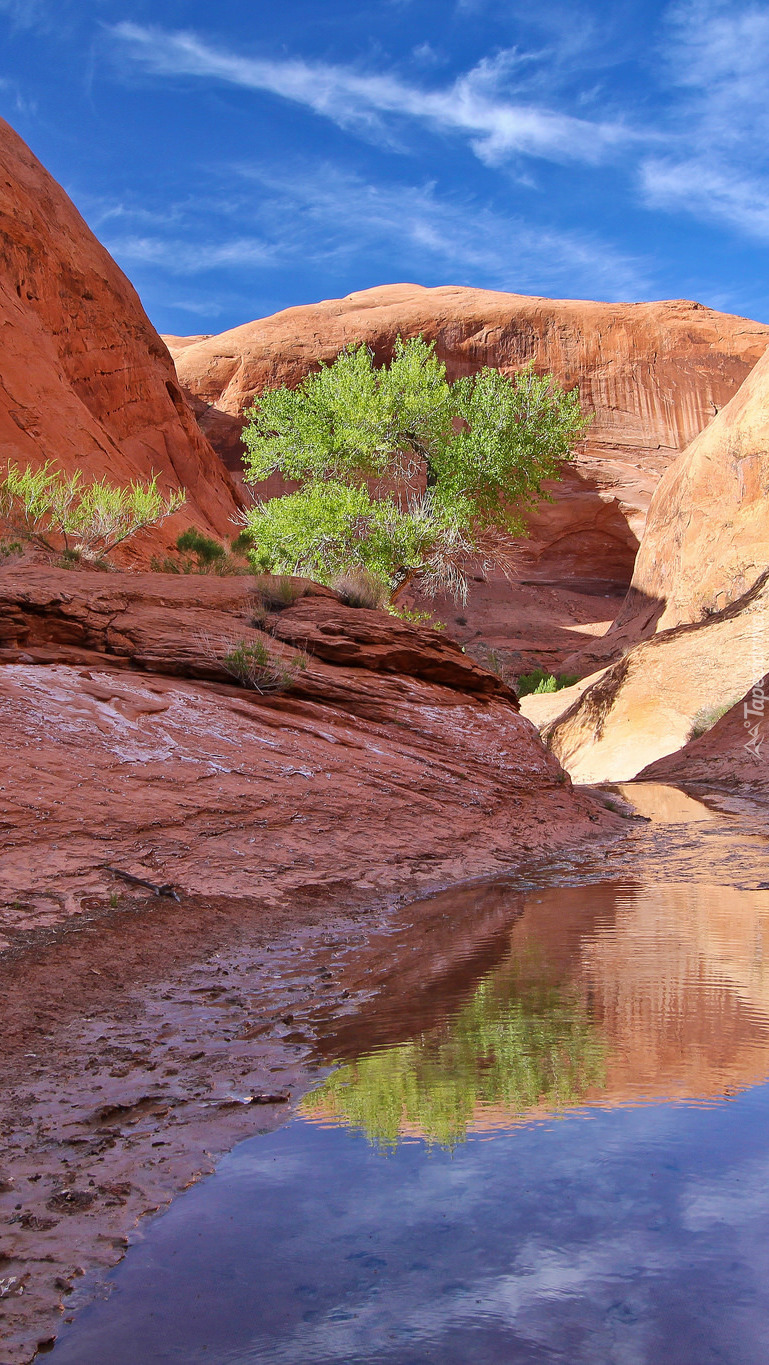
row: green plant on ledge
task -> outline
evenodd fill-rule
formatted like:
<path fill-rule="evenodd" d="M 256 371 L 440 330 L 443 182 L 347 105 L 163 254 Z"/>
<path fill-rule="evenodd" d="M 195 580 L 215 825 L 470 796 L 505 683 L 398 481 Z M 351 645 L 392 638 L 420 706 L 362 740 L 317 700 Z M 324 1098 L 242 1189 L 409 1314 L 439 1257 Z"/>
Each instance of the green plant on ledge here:
<path fill-rule="evenodd" d="M 221 661 L 228 673 L 243 686 L 264 694 L 282 692 L 290 689 L 300 672 L 307 668 L 308 660 L 306 655 L 298 654 L 288 657 L 274 652 L 263 641 L 242 639 L 225 645 Z"/>
<path fill-rule="evenodd" d="M 176 489 L 164 495 L 159 488 L 156 476 L 144 483 L 137 481 L 122 487 L 110 484 L 104 479 L 86 483 L 79 471 L 67 476 L 47 462 L 37 469 L 10 464 L 0 483 L 0 518 L 15 535 L 49 553 L 62 555 L 70 564 L 83 560 L 95 562 L 108 556 L 120 545 L 146 528 L 158 525 L 182 508 L 186 498 L 185 491 Z"/>
<path fill-rule="evenodd" d="M 557 676 L 539 668 L 530 673 L 520 675 L 514 685 L 518 696 L 551 694 L 574 685 L 580 679 L 575 675 L 565 675 Z"/>

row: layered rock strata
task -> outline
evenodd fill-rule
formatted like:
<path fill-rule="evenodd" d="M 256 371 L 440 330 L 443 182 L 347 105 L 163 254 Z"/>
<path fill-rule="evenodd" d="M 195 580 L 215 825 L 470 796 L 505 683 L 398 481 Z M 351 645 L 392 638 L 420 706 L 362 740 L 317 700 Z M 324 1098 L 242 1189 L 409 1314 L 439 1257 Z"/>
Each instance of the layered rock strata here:
<path fill-rule="evenodd" d="M 246 579 L 176 578 L 172 576 L 77 574 L 28 569 L 0 574 L 3 625 L 0 678 L 0 738 L 5 766 L 0 815 L 8 836 L 1 883 L 8 927 L 57 917 L 116 884 L 113 869 L 191 893 L 280 901 L 288 895 L 414 890 L 513 865 L 612 827 L 611 819 L 586 796 L 576 793 L 505 685 L 444 637 L 375 612 L 345 607 L 328 590 L 314 589 L 281 612 L 264 614 Z M 260 647 L 282 661 L 294 678 L 285 694 L 263 695 L 234 685 L 225 657 L 240 647 Z M 37 778 L 30 784 L 31 754 Z"/>
<path fill-rule="evenodd" d="M 657 760 L 639 773 L 640 779 L 723 789 L 764 797 L 769 793 L 769 674 L 757 680 L 744 696 L 718 718 L 717 711 L 709 718 L 716 722 L 675 753 Z"/>
<path fill-rule="evenodd" d="M 632 778 L 656 762 L 682 749 L 699 725 L 707 725 L 719 709 L 733 706 L 769 669 L 769 571 L 742 598 L 704 623 L 683 625 L 656 635 L 635 646 L 587 687 L 568 709 L 543 731 L 546 741 L 575 782 L 623 781 Z"/>

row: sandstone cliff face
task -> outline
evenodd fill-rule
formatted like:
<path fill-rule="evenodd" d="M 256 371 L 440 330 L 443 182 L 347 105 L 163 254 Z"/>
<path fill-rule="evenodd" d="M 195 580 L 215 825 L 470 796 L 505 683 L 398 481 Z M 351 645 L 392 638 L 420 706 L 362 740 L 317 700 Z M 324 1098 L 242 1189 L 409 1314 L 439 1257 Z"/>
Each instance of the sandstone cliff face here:
<path fill-rule="evenodd" d="M 628 582 L 651 495 L 664 469 L 733 395 L 769 343 L 769 327 L 682 301 L 630 305 L 551 300 L 456 287 L 427 289 L 414 285 L 392 285 L 355 293 L 346 298 L 288 310 L 213 337 L 167 338 L 182 386 L 204 404 L 200 420 L 232 470 L 239 468 L 239 421 L 244 407 L 265 387 L 296 383 L 320 361 L 329 361 L 349 342 L 365 341 L 383 363 L 389 358 L 396 335 L 422 335 L 434 341 L 452 379 L 489 364 L 511 374 L 532 360 L 539 371 L 551 371 L 567 389 L 578 384 L 584 407 L 596 414 L 585 447 L 548 504 L 531 521 L 531 541 L 521 546 L 522 565 L 545 576 L 564 574 Z"/>
<path fill-rule="evenodd" d="M 230 520 L 237 508 L 236 490 L 199 427 L 180 389 L 167 350 L 147 318 L 133 288 L 81 218 L 67 196 L 8 125 L 0 119 L 0 469 L 10 461 L 37 466 L 47 459 L 66 471 L 81 469 L 87 477 L 108 477 L 119 484 L 158 473 L 162 487 L 183 486 L 189 491 L 186 509 L 162 532 L 150 533 L 143 543 L 158 548 L 191 523 L 220 534 L 233 534 Z"/>
<path fill-rule="evenodd" d="M 769 572 L 765 573 L 743 598 L 704 623 L 680 626 L 641 642 L 600 675 L 543 733 L 550 747 L 575 782 L 628 781 L 645 769 L 647 775 L 658 776 L 661 770 L 656 761 L 683 749 L 698 721 L 705 721 L 718 708 L 733 706 L 769 668 Z"/>
<path fill-rule="evenodd" d="M 729 789 L 748 795 L 754 794 L 765 798 L 769 789 L 769 673 L 762 678 L 706 732 L 692 740 L 677 752 L 648 765 L 638 776 L 644 780 L 688 784 Z"/>
<path fill-rule="evenodd" d="M 627 602 L 617 624 L 644 616 L 658 632 L 682 622 L 696 621 L 738 599 L 769 564 L 769 356 L 767 352 L 743 384 L 738 393 L 667 471 L 654 495 Z"/>

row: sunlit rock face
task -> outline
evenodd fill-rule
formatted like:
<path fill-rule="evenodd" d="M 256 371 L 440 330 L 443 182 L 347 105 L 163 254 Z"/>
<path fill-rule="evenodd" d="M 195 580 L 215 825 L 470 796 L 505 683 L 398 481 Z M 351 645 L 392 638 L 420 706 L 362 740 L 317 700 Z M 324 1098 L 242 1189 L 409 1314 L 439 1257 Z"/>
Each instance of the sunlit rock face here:
<path fill-rule="evenodd" d="M 321 361 L 330 362 L 349 343 L 366 342 L 382 364 L 389 359 L 397 334 L 433 339 L 452 379 L 489 364 L 511 375 L 530 362 L 568 388 L 578 386 L 585 410 L 595 414 L 583 451 L 554 492 L 555 502 L 543 505 L 531 523 L 531 540 L 521 547 L 521 565 L 543 576 L 568 575 L 628 582 L 651 495 L 664 469 L 730 399 L 766 348 L 769 327 L 682 301 L 641 304 L 611 304 L 538 298 L 458 287 L 428 289 L 403 283 L 362 291 L 341 299 L 293 308 L 211 337 L 166 338 L 182 385 L 197 401 L 201 423 L 232 471 L 240 467 L 239 426 L 243 410 L 263 388 L 296 383 Z M 269 496 L 281 490 L 277 482 L 264 490 Z"/>
<path fill-rule="evenodd" d="M 644 779 L 697 784 L 736 790 L 747 795 L 764 795 L 769 787 L 769 673 L 757 680 L 737 702 L 719 715 L 720 707 L 702 717 L 708 728 L 690 740 L 682 749 L 651 764 L 638 775 Z"/>
<path fill-rule="evenodd" d="M 623 618 L 644 609 L 653 613 L 655 630 L 660 631 L 683 622 L 697 621 L 727 606 L 746 591 L 766 567 L 769 538 L 769 356 L 767 352 L 743 384 L 738 393 L 668 470 L 654 495 Z"/>
<path fill-rule="evenodd" d="M 690 882 L 651 884 L 636 882 L 537 890 L 529 895 L 476 892 L 478 908 L 477 942 L 456 942 L 441 954 L 434 945 L 434 972 L 420 959 L 420 981 L 385 981 L 384 1006 L 355 1031 L 333 1021 L 319 1044 L 323 1059 L 342 1062 L 339 1069 L 302 1103 L 303 1115 L 314 1122 L 358 1127 L 383 1148 L 416 1136 L 451 1146 L 469 1134 L 541 1120 L 585 1106 L 611 1107 L 671 1100 L 711 1102 L 764 1080 L 769 1072 L 769 893 Z M 445 913 L 452 893 L 446 893 L 435 909 Z M 427 904 L 425 938 L 432 927 Z"/>
<path fill-rule="evenodd" d="M 706 727 L 741 699 L 765 673 L 769 665 L 769 574 L 763 573 L 754 588 L 722 612 L 695 624 L 679 626 L 641 642 L 605 671 L 542 734 L 575 781 L 628 780 L 644 769 L 684 748 L 700 726 Z M 757 782 L 765 781 L 765 764 L 749 761 Z M 722 754 L 721 779 L 727 778 L 728 758 Z M 731 744 L 736 758 L 740 749 Z"/>
<path fill-rule="evenodd" d="M 80 469 L 87 478 L 107 477 L 121 484 L 158 475 L 163 488 L 184 486 L 189 494 L 185 510 L 162 530 L 146 534 L 143 544 L 148 553 L 171 542 L 190 523 L 221 534 L 234 534 L 230 520 L 239 504 L 232 483 L 197 424 L 178 383 L 168 352 L 146 315 L 132 286 L 86 225 L 69 199 L 7 123 L 0 122 L 0 467 L 11 461 L 38 466 L 47 459 L 68 473 Z"/>

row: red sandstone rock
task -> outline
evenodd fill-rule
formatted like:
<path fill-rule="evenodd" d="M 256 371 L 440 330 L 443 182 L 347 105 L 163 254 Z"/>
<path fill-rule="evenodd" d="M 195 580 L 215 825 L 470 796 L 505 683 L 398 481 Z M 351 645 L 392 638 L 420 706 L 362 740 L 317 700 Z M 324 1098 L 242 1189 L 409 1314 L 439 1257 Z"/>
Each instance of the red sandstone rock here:
<path fill-rule="evenodd" d="M 201 421 L 232 470 L 238 466 L 238 423 L 244 407 L 265 387 L 296 383 L 321 360 L 329 361 L 349 342 L 366 341 L 381 362 L 388 360 L 397 334 L 434 338 L 452 379 L 488 364 L 511 374 L 530 361 L 568 388 L 578 385 L 585 408 L 597 414 L 581 456 L 531 523 L 531 541 L 521 547 L 522 565 L 544 577 L 562 575 L 629 581 L 649 499 L 662 472 L 734 393 L 768 345 L 769 327 L 682 301 L 630 305 L 551 300 L 456 287 L 427 289 L 414 285 L 392 285 L 355 293 L 346 298 L 291 309 L 208 338 L 167 338 L 183 388 L 221 415 L 204 414 Z"/>
<path fill-rule="evenodd" d="M 769 561 L 769 356 L 767 352 L 743 384 L 738 393 L 670 468 L 655 493 L 633 576 L 632 587 L 619 622 L 636 617 L 640 608 L 658 632 L 681 622 L 696 621 L 736 600 L 750 587 Z"/>
<path fill-rule="evenodd" d="M 572 787 L 507 688 L 443 637 L 374 612 L 346 607 L 323 587 L 267 620 L 274 635 L 253 628 L 254 602 L 248 580 L 74 573 L 35 568 L 1 572 L 0 737 L 5 776 L 0 798 L 0 820 L 9 835 L 0 881 L 2 899 L 24 903 L 15 921 L 57 916 L 109 884 L 105 863 L 195 893 L 266 899 L 271 905 L 310 887 L 318 896 L 348 887 L 377 893 L 425 887 L 503 868 L 614 827 L 614 818 Z M 300 645 L 308 656 L 289 693 L 266 697 L 231 685 L 221 659 L 234 642 L 259 640 L 290 659 Z M 36 782 L 30 789 L 29 756 L 34 747 Z"/>
<path fill-rule="evenodd" d="M 654 494 L 630 589 L 616 620 L 603 639 L 594 639 L 564 661 L 564 669 L 587 674 L 615 660 L 640 639 L 683 623 L 701 621 L 741 597 L 769 564 L 769 352 L 763 356 L 736 395 L 669 468 Z"/>
<path fill-rule="evenodd" d="M 80 468 L 87 477 L 107 477 L 121 484 L 157 473 L 163 488 L 184 486 L 188 493 L 187 506 L 164 530 L 145 533 L 137 555 L 165 546 L 188 524 L 222 535 L 233 535 L 231 520 L 239 505 L 232 483 L 199 428 L 180 388 L 167 350 L 150 323 L 132 286 L 85 224 L 67 196 L 8 125 L 0 119 L 0 452 L 0 469 L 10 461 L 37 466 L 46 459 L 68 472 Z"/>

